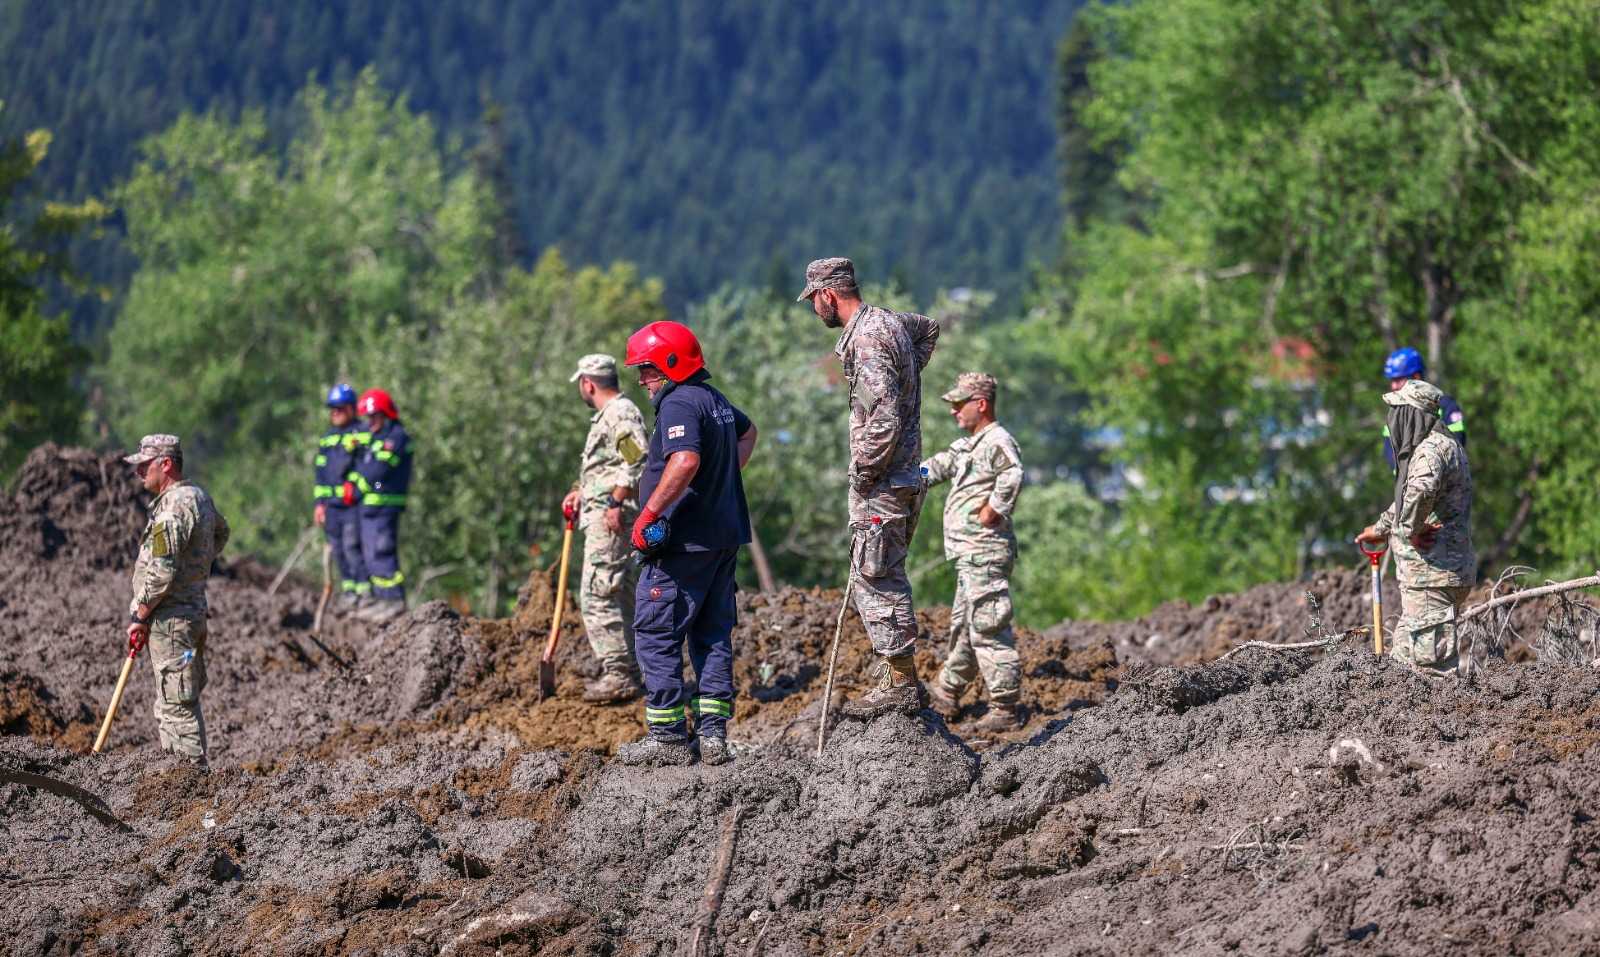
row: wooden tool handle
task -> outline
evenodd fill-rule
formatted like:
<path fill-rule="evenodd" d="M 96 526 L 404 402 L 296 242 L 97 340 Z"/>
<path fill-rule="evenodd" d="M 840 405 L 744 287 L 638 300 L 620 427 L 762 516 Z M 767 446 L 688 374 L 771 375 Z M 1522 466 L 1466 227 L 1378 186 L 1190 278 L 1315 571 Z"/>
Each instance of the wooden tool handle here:
<path fill-rule="evenodd" d="M 91 753 L 99 753 L 106 741 L 114 718 L 125 690 L 137 653 L 135 651 L 130 653 L 125 660 L 109 707 Z"/>
<path fill-rule="evenodd" d="M 561 560 L 558 575 L 556 600 L 551 629 L 541 661 L 552 662 L 557 648 L 564 609 L 573 527 L 572 522 L 569 518 L 564 534 Z"/>
<path fill-rule="evenodd" d="M 1372 570 L 1373 639 L 1374 647 L 1374 653 L 1380 657 L 1383 653 L 1382 614 L 1381 603 L 1381 575 L 1379 567 L 1374 563 Z"/>

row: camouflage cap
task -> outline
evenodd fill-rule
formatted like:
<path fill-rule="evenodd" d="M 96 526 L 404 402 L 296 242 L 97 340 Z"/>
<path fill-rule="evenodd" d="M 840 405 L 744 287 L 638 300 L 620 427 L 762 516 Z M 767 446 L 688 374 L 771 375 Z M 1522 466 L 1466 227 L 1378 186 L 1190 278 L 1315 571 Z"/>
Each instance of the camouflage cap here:
<path fill-rule="evenodd" d="M 1409 405 L 1431 415 L 1438 415 L 1443 394 L 1437 386 L 1420 379 L 1407 380 L 1401 389 L 1388 392 L 1383 395 L 1384 402 L 1392 406 Z"/>
<path fill-rule="evenodd" d="M 839 289 L 854 289 L 857 285 L 855 277 L 853 263 L 850 259 L 841 257 L 831 257 L 812 261 L 806 268 L 806 285 L 796 301 L 803 301 L 808 299 L 819 290 L 828 288 Z"/>
<path fill-rule="evenodd" d="M 576 381 L 582 376 L 586 375 L 607 378 L 615 378 L 619 375 L 615 358 L 606 354 L 588 354 L 579 359 L 576 370 L 568 381 Z"/>
<path fill-rule="evenodd" d="M 947 402 L 963 402 L 976 397 L 985 398 L 994 403 L 998 384 L 993 376 L 979 372 L 963 372 L 958 377 L 955 387 L 940 398 Z"/>
<path fill-rule="evenodd" d="M 176 436 L 168 434 L 152 434 L 142 437 L 138 450 L 123 457 L 126 463 L 137 465 L 164 457 L 175 457 L 181 455 L 180 439 Z"/>

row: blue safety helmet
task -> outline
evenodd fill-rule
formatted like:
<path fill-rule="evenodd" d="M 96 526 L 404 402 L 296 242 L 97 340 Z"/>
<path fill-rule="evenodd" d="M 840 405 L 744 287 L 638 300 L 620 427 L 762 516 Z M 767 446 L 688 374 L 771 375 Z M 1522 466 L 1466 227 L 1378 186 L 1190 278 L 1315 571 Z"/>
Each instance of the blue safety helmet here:
<path fill-rule="evenodd" d="M 326 405 L 331 408 L 355 405 L 357 400 L 356 393 L 348 383 L 338 383 L 329 390 L 326 401 Z"/>
<path fill-rule="evenodd" d="M 1419 352 L 1415 348 L 1406 347 L 1395 350 L 1386 358 L 1384 365 L 1384 376 L 1390 380 L 1405 378 L 1425 372 L 1424 362 Z"/>

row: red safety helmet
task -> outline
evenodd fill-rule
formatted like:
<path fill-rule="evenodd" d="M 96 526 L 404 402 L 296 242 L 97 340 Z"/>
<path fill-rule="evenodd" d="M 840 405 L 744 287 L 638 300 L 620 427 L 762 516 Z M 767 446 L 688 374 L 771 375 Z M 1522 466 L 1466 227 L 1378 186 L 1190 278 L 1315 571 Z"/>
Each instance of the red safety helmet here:
<path fill-rule="evenodd" d="M 626 366 L 652 365 L 674 383 L 681 383 L 704 368 L 704 358 L 698 340 L 688 327 L 674 321 L 658 321 L 647 324 L 628 339 L 625 362 Z"/>
<path fill-rule="evenodd" d="M 375 388 L 366 390 L 360 397 L 357 404 L 358 412 L 363 415 L 369 415 L 380 413 L 392 420 L 398 420 L 399 416 L 393 400 L 385 390 Z"/>

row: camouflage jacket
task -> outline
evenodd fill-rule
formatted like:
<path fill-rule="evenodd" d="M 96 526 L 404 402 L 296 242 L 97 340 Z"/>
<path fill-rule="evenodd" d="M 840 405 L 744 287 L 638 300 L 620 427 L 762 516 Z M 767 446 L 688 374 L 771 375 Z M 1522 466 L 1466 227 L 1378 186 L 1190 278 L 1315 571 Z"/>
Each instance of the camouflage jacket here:
<path fill-rule="evenodd" d="M 133 592 L 130 614 L 142 603 L 152 608 L 154 619 L 203 617 L 207 612 L 206 581 L 213 563 L 225 546 L 231 533 L 228 525 L 204 489 L 184 479 L 168 489 L 151 503 L 149 520 L 143 533 L 132 578 Z"/>
<path fill-rule="evenodd" d="M 835 349 L 850 386 L 850 484 L 858 493 L 867 494 L 879 488 L 920 487 L 921 434 L 920 429 L 920 373 L 932 356 L 940 332 L 937 323 L 924 316 L 907 313 L 893 313 L 876 306 L 862 305 L 840 336 Z"/>
<path fill-rule="evenodd" d="M 987 560 L 1016 557 L 1016 541 L 1013 529 L 1013 513 L 1023 479 L 1020 451 L 1013 436 L 997 423 L 990 423 L 976 434 L 959 438 L 949 448 L 922 462 L 930 486 L 948 480 L 953 482 L 943 512 L 945 555 L 948 560 Z M 978 521 L 977 514 L 985 502 L 1004 518 L 999 527 L 990 529 Z"/>
<path fill-rule="evenodd" d="M 590 429 L 585 444 L 577 487 L 581 493 L 580 524 L 585 527 L 602 520 L 614 486 L 625 486 L 634 490 L 628 509 L 636 507 L 638 487 L 648 443 L 640 410 L 634 402 L 624 395 L 617 395 L 592 416 Z"/>
<path fill-rule="evenodd" d="M 1411 587 L 1445 587 L 1470 586 L 1476 578 L 1476 559 L 1471 536 L 1471 511 L 1473 485 L 1465 448 L 1449 436 L 1435 431 L 1426 436 L 1412 454 L 1403 497 L 1404 512 L 1397 516 L 1392 503 L 1374 526 L 1378 532 L 1390 535 L 1400 584 Z M 1422 529 L 1425 522 L 1441 526 L 1432 549 L 1420 551 L 1410 544 L 1411 536 Z"/>

